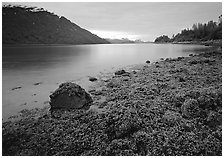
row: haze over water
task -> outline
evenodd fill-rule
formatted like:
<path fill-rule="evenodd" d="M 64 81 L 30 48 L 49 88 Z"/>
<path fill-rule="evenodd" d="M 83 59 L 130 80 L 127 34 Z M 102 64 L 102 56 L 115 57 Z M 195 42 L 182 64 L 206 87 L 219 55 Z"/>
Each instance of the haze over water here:
<path fill-rule="evenodd" d="M 187 56 L 192 53 L 199 52 L 209 48 L 201 45 L 150 44 L 121 44 L 123 45 L 115 44 L 104 45 L 78 45 L 56 46 L 45 46 L 7 47 L 3 47 L 3 92 L 2 90 L 3 96 L 3 119 L 5 119 L 21 110 L 26 108 L 30 109 L 36 107 L 42 107 L 46 104 L 48 104 L 50 94 L 57 88 L 60 83 L 68 81 L 76 82 L 86 89 L 93 84 L 88 79 L 89 76 L 94 76 L 98 77 L 114 71 L 120 68 L 132 65 L 141 64 L 145 63 L 146 60 L 150 60 L 151 62 L 159 60 L 161 58 L 175 57 L 182 56 Z M 21 87 L 20 89 L 11 90 L 16 87 Z"/>

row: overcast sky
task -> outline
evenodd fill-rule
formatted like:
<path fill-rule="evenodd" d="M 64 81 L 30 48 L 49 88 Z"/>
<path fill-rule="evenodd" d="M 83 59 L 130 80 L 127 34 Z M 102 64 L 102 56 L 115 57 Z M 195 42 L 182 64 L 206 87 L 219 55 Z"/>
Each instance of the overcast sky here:
<path fill-rule="evenodd" d="M 122 2 L 124 3 L 98 2 L 93 3 L 87 2 L 82 3 L 74 2 L 56 2 L 24 3 L 20 3 L 16 2 L 16 4 L 41 7 L 60 16 L 64 16 L 81 27 L 86 29 L 96 34 L 101 37 L 106 38 L 120 38 L 141 39 L 147 41 L 154 41 L 155 38 L 161 35 L 167 35 L 171 37 L 174 34 L 176 34 L 185 28 L 191 28 L 194 23 L 206 23 L 211 20 L 218 21 L 218 16 L 222 14 L 222 6 L 221 2 L 202 2 L 192 3 L 182 2 L 178 3 L 174 2 L 159 3 L 153 2 Z"/>

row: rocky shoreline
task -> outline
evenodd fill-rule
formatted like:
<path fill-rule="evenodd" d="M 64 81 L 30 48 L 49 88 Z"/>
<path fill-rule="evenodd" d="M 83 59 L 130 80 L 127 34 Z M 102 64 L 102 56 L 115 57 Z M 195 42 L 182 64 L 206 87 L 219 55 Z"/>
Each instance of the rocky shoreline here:
<path fill-rule="evenodd" d="M 170 155 L 195 155 L 215 155 L 217 156 L 222 155 L 222 54 L 220 49 L 215 49 L 212 51 L 188 57 L 180 57 L 173 59 L 167 59 L 150 64 L 146 64 L 127 70 L 127 73 L 118 73 L 111 77 L 98 79 L 93 87 L 89 91 L 93 100 L 93 102 L 89 110 L 61 110 L 50 112 L 48 106 L 42 109 L 24 110 L 21 112 L 22 120 L 4 122 L 2 128 L 2 138 L 3 146 L 2 151 L 3 155 L 63 155 L 72 156 L 84 155 L 88 156 L 93 155 L 131 155 L 136 156 L 151 155 L 155 156 Z"/>

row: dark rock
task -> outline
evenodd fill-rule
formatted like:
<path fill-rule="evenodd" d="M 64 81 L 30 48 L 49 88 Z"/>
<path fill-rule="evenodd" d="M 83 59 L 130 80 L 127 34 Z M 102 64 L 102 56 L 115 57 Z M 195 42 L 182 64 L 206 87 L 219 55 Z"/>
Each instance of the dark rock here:
<path fill-rule="evenodd" d="M 125 73 L 121 75 L 123 76 L 127 76 L 130 77 L 130 73 L 128 72 Z"/>
<path fill-rule="evenodd" d="M 206 59 L 202 62 L 207 63 L 211 62 L 210 61 L 209 59 Z"/>
<path fill-rule="evenodd" d="M 185 58 L 183 57 L 178 57 L 177 60 L 181 60 Z"/>
<path fill-rule="evenodd" d="M 17 87 L 15 87 L 10 90 L 22 89 L 21 88 L 23 87 L 19 86 Z"/>
<path fill-rule="evenodd" d="M 179 80 L 179 82 L 185 82 L 186 80 L 182 77 L 180 77 Z"/>
<path fill-rule="evenodd" d="M 148 60 L 145 62 L 149 64 L 151 62 Z"/>
<path fill-rule="evenodd" d="M 124 70 L 119 70 L 115 72 L 115 75 L 122 75 L 126 73 L 128 73 Z"/>
<path fill-rule="evenodd" d="M 165 61 L 168 62 L 173 62 L 178 61 L 178 59 L 168 58 L 166 58 Z"/>
<path fill-rule="evenodd" d="M 164 60 L 164 58 L 160 58 L 160 60 Z"/>
<path fill-rule="evenodd" d="M 115 72 L 115 75 L 121 75 L 127 72 L 124 70 L 119 70 Z"/>
<path fill-rule="evenodd" d="M 37 83 L 32 84 L 34 85 L 39 85 L 43 83 L 41 82 L 37 82 Z"/>
<path fill-rule="evenodd" d="M 88 91 L 90 94 L 91 92 L 91 94 L 96 92 L 96 90 L 94 89 L 92 89 Z"/>
<path fill-rule="evenodd" d="M 198 61 L 194 60 L 188 62 L 190 63 L 188 64 L 193 65 L 198 64 Z"/>
<path fill-rule="evenodd" d="M 189 54 L 189 56 L 193 56 L 193 54 Z"/>
<path fill-rule="evenodd" d="M 163 79 L 159 78 L 157 78 L 157 82 L 163 82 Z"/>
<path fill-rule="evenodd" d="M 89 77 L 89 81 L 93 82 L 97 80 L 97 78 L 93 77 Z"/>
<path fill-rule="evenodd" d="M 68 82 L 64 83 L 62 83 L 59 87 L 54 93 L 50 95 L 50 103 L 51 109 L 76 109 L 83 108 L 89 106 L 92 101 L 92 99 L 88 93 L 86 93 L 86 91 L 78 85 L 74 83 Z"/>

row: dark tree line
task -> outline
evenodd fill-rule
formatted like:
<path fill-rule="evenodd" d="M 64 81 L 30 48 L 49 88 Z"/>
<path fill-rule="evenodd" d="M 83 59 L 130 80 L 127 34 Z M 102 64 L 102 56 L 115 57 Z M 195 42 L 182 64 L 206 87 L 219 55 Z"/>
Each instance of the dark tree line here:
<path fill-rule="evenodd" d="M 219 18 L 218 22 L 210 21 L 207 23 L 203 24 L 199 23 L 197 24 L 193 24 L 193 25 L 191 29 L 185 29 L 180 32 L 182 33 L 179 33 L 171 38 L 165 35 L 159 37 L 155 39 L 155 42 L 162 42 L 160 43 L 169 42 L 174 42 L 193 41 L 200 41 L 213 40 L 222 39 L 222 15 L 220 15 Z"/>

